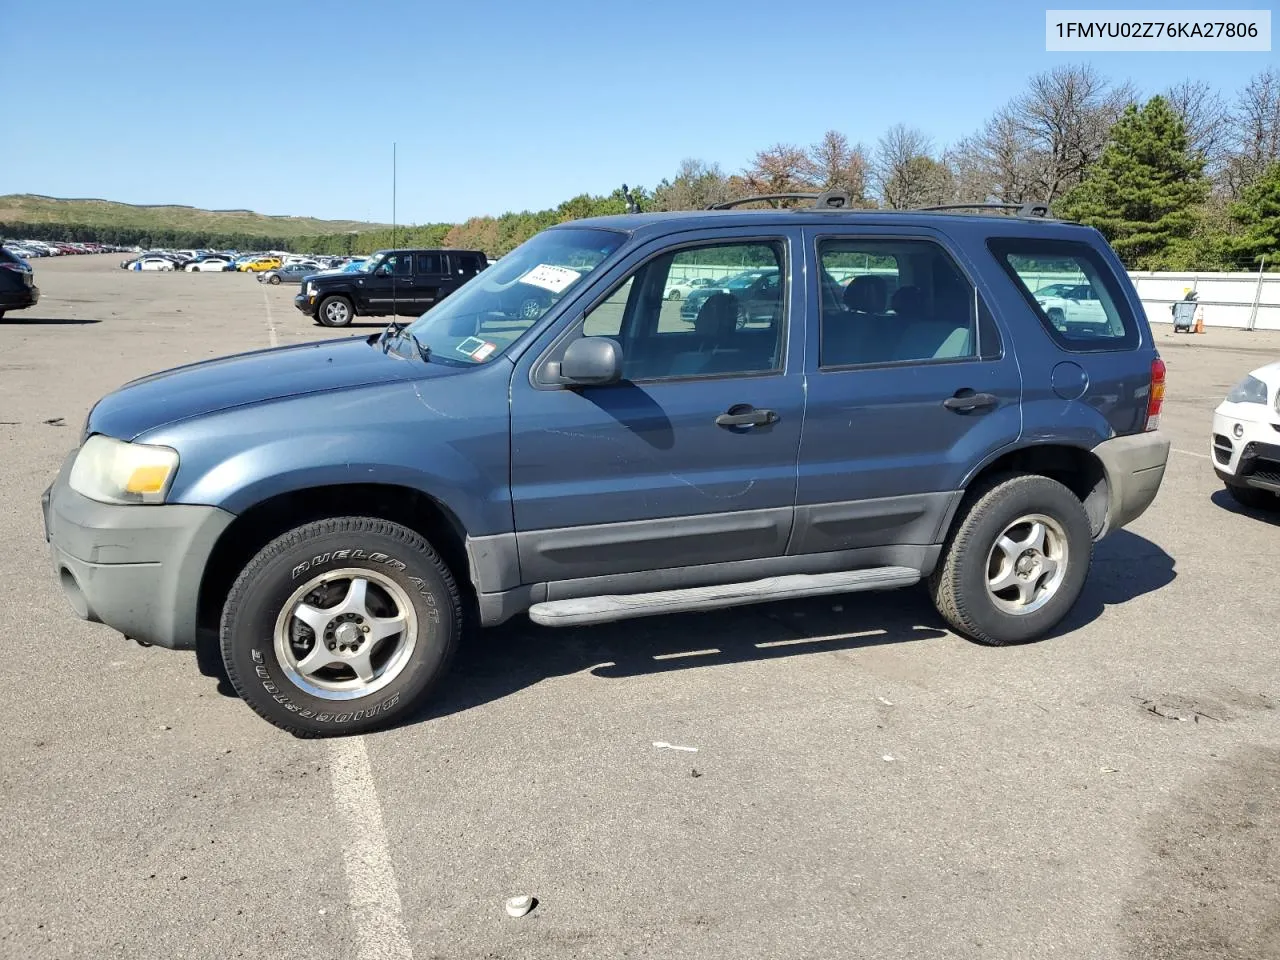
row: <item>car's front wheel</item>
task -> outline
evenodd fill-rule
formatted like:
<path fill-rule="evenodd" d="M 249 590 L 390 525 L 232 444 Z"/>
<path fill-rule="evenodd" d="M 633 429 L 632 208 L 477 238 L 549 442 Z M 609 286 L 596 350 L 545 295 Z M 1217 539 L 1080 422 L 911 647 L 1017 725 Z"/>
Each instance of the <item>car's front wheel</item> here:
<path fill-rule="evenodd" d="M 341 327 L 350 324 L 354 313 L 351 303 L 343 296 L 332 296 L 323 300 L 320 304 L 316 314 L 317 318 L 322 325 L 330 327 Z"/>
<path fill-rule="evenodd" d="M 1227 483 L 1226 488 L 1230 496 L 1240 505 L 1250 509 L 1265 510 L 1280 510 L 1280 496 L 1270 491 L 1244 485 Z"/>
<path fill-rule="evenodd" d="M 1085 583 L 1092 555 L 1092 529 L 1081 501 L 1062 484 L 1040 475 L 1017 475 L 988 486 L 967 504 L 948 538 L 939 565 L 928 581 L 936 608 L 955 630 L 987 645 L 1009 645 L 1036 639 L 1051 630 L 1073 606 Z"/>
<path fill-rule="evenodd" d="M 375 518 L 345 517 L 314 522 L 291 531 L 271 542 L 247 565 L 229 592 L 221 622 L 221 650 L 228 677 L 245 702 L 268 721 L 303 738 L 363 733 L 393 724 L 420 703 L 445 674 L 463 631 L 463 607 L 458 585 L 437 552 L 418 534 L 397 524 Z"/>
<path fill-rule="evenodd" d="M 271 275 L 269 278 L 269 282 L 274 285 L 278 285 L 281 283 L 281 279 L 279 275 Z"/>

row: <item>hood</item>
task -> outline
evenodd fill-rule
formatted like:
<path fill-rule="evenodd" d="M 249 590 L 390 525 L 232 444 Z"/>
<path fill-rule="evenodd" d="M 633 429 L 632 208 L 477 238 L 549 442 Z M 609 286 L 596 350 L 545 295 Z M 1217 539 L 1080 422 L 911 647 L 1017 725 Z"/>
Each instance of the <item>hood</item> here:
<path fill-rule="evenodd" d="M 372 337 L 335 340 L 276 348 L 206 361 L 154 374 L 127 384 L 102 399 L 91 411 L 86 431 L 130 440 L 159 426 L 223 410 L 284 398 L 373 384 L 418 379 L 447 372 L 447 368 L 386 352 Z"/>

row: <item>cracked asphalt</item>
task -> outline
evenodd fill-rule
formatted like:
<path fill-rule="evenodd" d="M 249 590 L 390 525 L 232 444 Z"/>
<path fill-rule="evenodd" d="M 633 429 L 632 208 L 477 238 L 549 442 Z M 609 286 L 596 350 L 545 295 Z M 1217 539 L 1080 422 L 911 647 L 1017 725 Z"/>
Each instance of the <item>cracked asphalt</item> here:
<path fill-rule="evenodd" d="M 291 308 L 292 287 L 265 288 L 246 275 L 125 273 L 117 255 L 36 262 L 41 304 L 0 321 L 0 578 L 5 585 L 0 805 L 0 956 L 18 958 L 664 958 L 1259 958 L 1280 956 L 1280 665 L 1274 571 L 1280 560 L 1280 519 L 1240 511 L 1225 496 L 1208 462 L 1210 411 L 1247 370 L 1280 356 L 1280 334 L 1214 330 L 1202 337 L 1156 332 L 1170 375 L 1163 425 L 1175 448 L 1156 504 L 1130 528 L 1099 544 L 1084 597 L 1056 636 L 1024 648 L 986 649 L 949 634 L 921 591 L 855 595 L 553 632 L 520 619 L 473 642 L 440 698 L 414 723 L 363 739 L 369 781 L 361 791 L 339 790 L 333 747 L 278 732 L 196 670 L 193 654 L 144 649 L 72 616 L 49 568 L 38 503 L 95 399 L 132 377 L 201 358 L 327 335 Z M 350 860 L 377 822 L 402 939 L 384 940 Z M 527 918 L 509 919 L 502 902 L 521 893 L 539 899 Z"/>

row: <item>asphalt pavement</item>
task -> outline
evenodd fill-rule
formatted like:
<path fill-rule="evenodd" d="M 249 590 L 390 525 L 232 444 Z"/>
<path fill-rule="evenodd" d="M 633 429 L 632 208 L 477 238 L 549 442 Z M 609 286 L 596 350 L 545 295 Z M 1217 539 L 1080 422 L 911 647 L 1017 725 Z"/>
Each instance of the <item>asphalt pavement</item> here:
<path fill-rule="evenodd" d="M 0 805 L 0 957 L 25 958 L 615 958 L 1256 958 L 1280 956 L 1280 666 L 1274 572 L 1280 557 L 1280 520 L 1240 511 L 1225 496 L 1208 460 L 1210 411 L 1248 370 L 1280 355 L 1280 335 L 1219 330 L 1200 336 L 1156 333 L 1170 373 L 1164 425 L 1174 447 L 1160 497 L 1138 522 L 1098 545 L 1084 597 L 1056 636 L 1022 648 L 986 649 L 949 633 L 921 590 L 833 597 L 579 629 L 544 630 L 521 618 L 469 646 L 440 699 L 416 723 L 353 741 L 299 741 L 268 725 L 196 669 L 193 654 L 142 648 L 71 614 L 50 570 L 38 503 L 97 397 L 135 376 L 211 356 L 332 335 L 292 309 L 293 286 L 267 287 L 244 275 L 121 272 L 116 255 L 36 262 L 41 304 L 0 321 L 0 579 L 5 585 Z M 532 913 L 513 920 L 502 904 L 520 893 L 538 898 Z"/>

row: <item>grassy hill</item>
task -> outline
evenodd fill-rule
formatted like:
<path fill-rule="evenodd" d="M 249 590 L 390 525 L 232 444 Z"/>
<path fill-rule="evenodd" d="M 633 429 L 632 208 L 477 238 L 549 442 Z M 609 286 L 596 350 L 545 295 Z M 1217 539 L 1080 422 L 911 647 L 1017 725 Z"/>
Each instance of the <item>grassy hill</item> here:
<path fill-rule="evenodd" d="M 271 216 L 246 210 L 208 210 L 182 205 L 135 205 L 96 199 L 64 199 L 28 194 L 0 195 L 0 223 L 33 225 L 50 224 L 116 228 L 150 231 L 170 231 L 209 234 L 232 234 L 269 237 L 297 237 L 362 232 L 389 228 L 386 224 L 344 220 L 324 220 L 305 217 Z"/>

